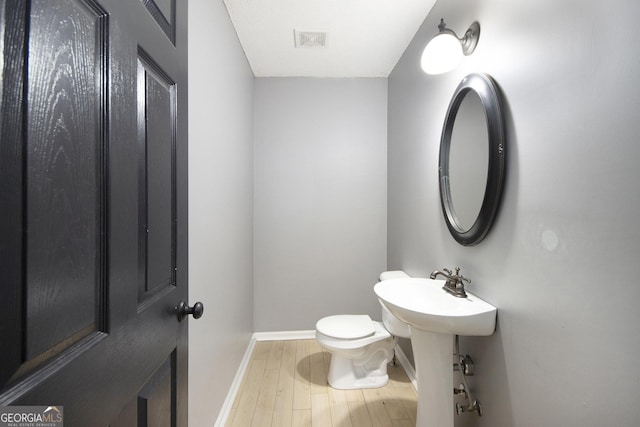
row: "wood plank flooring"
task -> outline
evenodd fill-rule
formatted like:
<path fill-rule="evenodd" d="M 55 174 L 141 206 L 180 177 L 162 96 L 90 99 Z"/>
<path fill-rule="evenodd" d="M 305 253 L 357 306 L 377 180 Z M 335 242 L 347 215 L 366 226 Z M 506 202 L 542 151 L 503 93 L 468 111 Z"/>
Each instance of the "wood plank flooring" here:
<path fill-rule="evenodd" d="M 227 420 L 227 427 L 267 426 L 274 427 L 365 427 L 373 426 L 396 427 L 414 427 L 416 422 L 417 402 L 416 393 L 402 367 L 388 367 L 390 381 L 385 387 L 361 390 L 336 390 L 328 386 L 326 379 L 331 356 L 314 340 L 262 341 L 256 343 L 246 374 Z"/>

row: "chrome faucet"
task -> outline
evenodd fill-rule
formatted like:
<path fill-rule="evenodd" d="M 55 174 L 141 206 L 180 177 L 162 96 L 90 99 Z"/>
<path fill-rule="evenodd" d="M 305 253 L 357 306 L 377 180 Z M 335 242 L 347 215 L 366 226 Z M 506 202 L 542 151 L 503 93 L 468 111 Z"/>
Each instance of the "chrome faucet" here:
<path fill-rule="evenodd" d="M 463 298 L 467 297 L 464 287 L 464 282 L 471 283 L 471 280 L 466 278 L 460 274 L 460 268 L 456 267 L 456 271 L 454 275 L 450 269 L 443 268 L 444 272 L 437 270 L 432 272 L 430 276 L 431 279 L 436 279 L 438 275 L 443 276 L 446 280 L 445 284 L 442 289 L 453 295 L 457 297 Z"/>

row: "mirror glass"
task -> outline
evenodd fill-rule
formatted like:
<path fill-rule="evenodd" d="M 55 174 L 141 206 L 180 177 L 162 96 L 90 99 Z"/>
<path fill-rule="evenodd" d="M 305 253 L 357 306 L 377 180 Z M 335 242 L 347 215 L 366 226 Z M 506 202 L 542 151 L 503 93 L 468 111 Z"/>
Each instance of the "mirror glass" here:
<path fill-rule="evenodd" d="M 443 128 L 440 147 L 439 175 L 441 203 L 447 227 L 455 239 L 463 245 L 473 245 L 478 243 L 485 237 L 493 222 L 499 203 L 502 191 L 505 166 L 505 142 L 501 103 L 497 87 L 491 78 L 484 74 L 471 74 L 463 79 L 456 89 L 449 106 Z"/>
<path fill-rule="evenodd" d="M 489 147 L 486 120 L 482 103 L 478 95 L 472 91 L 468 91 L 464 97 L 457 112 L 455 123 L 452 129 L 449 159 L 449 179 L 451 206 L 459 227 L 463 232 L 471 229 L 479 214 L 484 198 L 487 176 Z"/>

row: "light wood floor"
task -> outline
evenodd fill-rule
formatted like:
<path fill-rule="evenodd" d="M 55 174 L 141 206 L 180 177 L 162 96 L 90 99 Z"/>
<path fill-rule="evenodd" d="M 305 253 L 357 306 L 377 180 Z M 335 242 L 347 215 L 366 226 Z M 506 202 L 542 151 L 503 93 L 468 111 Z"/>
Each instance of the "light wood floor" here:
<path fill-rule="evenodd" d="M 228 418 L 227 427 L 269 426 L 274 427 L 301 427 L 305 426 L 322 427 L 349 427 L 372 426 L 415 427 L 417 404 L 416 393 L 402 367 L 388 367 L 390 381 L 385 387 L 361 390 L 336 390 L 329 387 L 326 381 L 330 355 L 314 340 L 264 341 L 256 343 L 251 360 L 239 391 Z"/>

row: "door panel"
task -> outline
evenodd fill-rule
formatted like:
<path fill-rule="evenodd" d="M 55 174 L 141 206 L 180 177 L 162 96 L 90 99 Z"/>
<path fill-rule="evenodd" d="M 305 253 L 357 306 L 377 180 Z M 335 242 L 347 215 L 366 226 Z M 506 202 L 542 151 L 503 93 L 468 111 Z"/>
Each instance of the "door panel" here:
<path fill-rule="evenodd" d="M 140 150 L 140 197 L 141 247 L 146 253 L 146 257 L 141 257 L 141 296 L 145 297 L 175 284 L 175 182 L 174 178 L 175 162 L 175 115 L 176 85 L 158 64 L 144 51 L 140 51 L 138 62 L 138 126 Z"/>
<path fill-rule="evenodd" d="M 173 357 L 164 363 L 152 376 L 143 387 L 138 395 L 137 416 L 137 423 L 138 427 L 170 427 L 175 424 L 172 422 L 175 405 L 175 389 L 171 386 L 174 380 Z"/>
<path fill-rule="evenodd" d="M 125 427 L 135 425 L 139 427 L 160 427 L 165 426 L 169 427 L 175 425 L 176 400 L 175 389 L 172 384 L 175 380 L 175 357 L 176 353 L 174 351 L 169 359 L 164 362 L 152 375 L 137 394 L 126 404 L 122 411 L 114 421 L 110 423 L 110 427 Z"/>
<path fill-rule="evenodd" d="M 174 307 L 187 299 L 187 170 L 186 1 L 177 1 L 172 15 L 175 45 L 142 1 L 99 0 L 0 0 L 0 64 L 3 73 L 0 88 L 0 204 L 0 339 L 4 345 L 0 357 L 0 405 L 63 405 L 66 425 L 157 425 L 186 426 L 187 322 L 178 322 Z"/>
<path fill-rule="evenodd" d="M 145 6 L 157 22 L 158 25 L 173 44 L 175 41 L 175 22 L 174 18 L 176 13 L 176 0 L 142 0 Z"/>
<path fill-rule="evenodd" d="M 0 285 L 0 335 L 3 345 L 0 367 L 0 384 L 5 385 L 23 363 L 23 344 L 25 333 L 23 300 L 22 296 L 23 268 L 23 171 L 24 161 L 23 148 L 24 134 L 23 121 L 25 105 L 23 94 L 26 89 L 26 83 L 23 77 L 26 71 L 25 61 L 27 49 L 24 38 L 27 24 L 25 5 L 23 0 L 12 2 L 3 1 L 0 5 L 0 64 L 2 68 L 2 77 L 0 83 L 1 112 L 0 117 L 0 203 L 3 207 L 0 211 L 0 280 L 4 281 Z"/>
<path fill-rule="evenodd" d="M 102 182 L 105 144 L 101 127 L 106 117 L 106 71 L 101 62 L 106 53 L 101 50 L 105 43 L 106 13 L 95 5 L 83 1 L 67 1 L 52 9 L 48 0 L 33 0 L 28 59 L 29 68 L 26 145 L 26 211 L 24 228 L 28 231 L 25 238 L 26 292 L 26 359 L 30 360 L 63 343 L 63 348 L 105 325 L 96 325 L 106 304 L 100 298 L 105 278 L 105 221 L 106 216 L 105 187 Z"/>

